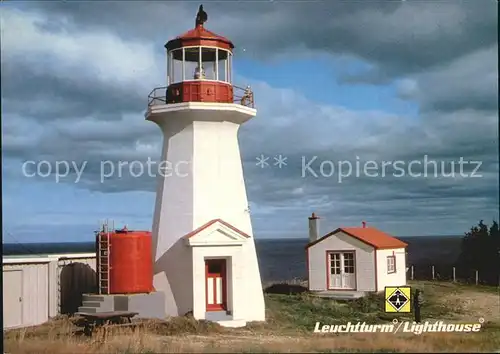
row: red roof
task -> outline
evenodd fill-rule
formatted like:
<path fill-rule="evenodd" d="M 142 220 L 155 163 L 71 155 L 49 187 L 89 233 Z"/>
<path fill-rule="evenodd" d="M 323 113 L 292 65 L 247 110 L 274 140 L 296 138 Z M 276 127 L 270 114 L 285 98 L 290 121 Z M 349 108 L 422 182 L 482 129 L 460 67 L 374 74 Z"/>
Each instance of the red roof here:
<path fill-rule="evenodd" d="M 222 36 L 216 34 L 206 29 L 202 26 L 200 25 L 193 29 L 188 31 L 181 35 L 176 38 L 179 39 L 202 39 L 217 40 L 222 42 L 231 43 L 230 40 Z"/>
<path fill-rule="evenodd" d="M 224 225 L 236 232 L 247 238 L 251 237 L 247 234 L 228 223 L 220 219 L 214 219 L 201 226 L 200 227 L 185 235 L 184 238 L 189 238 L 194 236 L 203 230 L 207 228 L 213 224 L 217 222 L 219 222 Z"/>
<path fill-rule="evenodd" d="M 358 239 L 358 240 L 375 248 L 376 249 L 383 249 L 404 248 L 408 246 L 408 244 L 394 237 L 375 228 L 371 227 L 346 227 L 342 228 L 339 228 L 332 232 L 307 245 L 306 248 L 310 247 L 339 232 L 343 232 L 352 237 Z"/>
<path fill-rule="evenodd" d="M 199 25 L 193 29 L 188 31 L 172 40 L 168 41 L 165 46 L 169 50 L 179 48 L 184 46 L 197 45 L 211 45 L 218 44 L 222 47 L 227 48 L 234 48 L 234 46 L 230 40 L 222 36 L 216 34 L 204 28 L 203 25 Z"/>

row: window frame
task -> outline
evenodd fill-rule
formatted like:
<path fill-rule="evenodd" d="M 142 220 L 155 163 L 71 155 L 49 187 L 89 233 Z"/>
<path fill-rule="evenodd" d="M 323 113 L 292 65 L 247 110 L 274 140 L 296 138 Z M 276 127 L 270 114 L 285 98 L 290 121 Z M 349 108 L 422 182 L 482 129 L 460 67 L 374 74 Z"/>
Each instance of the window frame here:
<path fill-rule="evenodd" d="M 387 269 L 387 274 L 392 274 L 396 273 L 397 269 L 396 264 L 396 256 L 394 255 L 390 255 L 388 256 L 387 257 L 386 263 Z M 392 270 L 390 266 L 391 265 L 390 261 L 391 259 L 393 260 L 392 265 Z"/>

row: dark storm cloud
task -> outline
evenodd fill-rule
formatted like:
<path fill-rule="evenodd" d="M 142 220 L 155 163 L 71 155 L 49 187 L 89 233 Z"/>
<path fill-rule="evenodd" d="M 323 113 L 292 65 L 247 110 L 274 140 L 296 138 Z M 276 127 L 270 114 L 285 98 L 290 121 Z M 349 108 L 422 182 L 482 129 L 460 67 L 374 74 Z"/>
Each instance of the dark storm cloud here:
<path fill-rule="evenodd" d="M 268 200 L 288 202 L 292 200 L 299 200 L 304 196 L 325 196 L 334 198 L 338 195 L 346 193 L 351 201 L 394 200 L 409 198 L 417 199 L 440 198 L 446 194 L 454 198 L 467 196 L 492 197 L 492 188 L 499 182 L 495 180 L 494 170 L 476 163 L 464 166 L 463 170 L 457 165 L 445 164 L 444 168 L 438 163 L 420 161 L 420 163 L 409 167 L 406 160 L 406 165 L 400 164 L 397 169 L 392 166 L 382 168 L 381 161 L 372 161 L 364 168 L 366 161 L 362 161 L 357 169 L 353 160 L 351 170 L 344 164 L 341 169 L 335 162 L 322 165 L 326 160 L 318 160 L 305 169 L 303 164 L 293 163 L 291 158 L 288 165 L 280 169 L 274 165 L 263 168 L 256 166 L 247 166 L 245 171 L 249 174 L 250 180 L 254 179 L 265 183 L 252 184 L 254 191 L 258 191 Z M 277 195 L 271 191 L 276 189 L 281 190 L 281 194 Z M 303 193 L 293 193 L 298 188 L 303 189 Z"/>
<path fill-rule="evenodd" d="M 101 82 L 95 76 L 83 75 L 76 70 L 72 76 L 60 77 L 54 76 L 54 70 L 40 70 L 40 66 L 14 58 L 2 64 L 2 90 L 3 108 L 5 112 L 15 112 L 19 115 L 46 121 L 57 119 L 80 119 L 86 117 L 93 116 L 103 120 L 120 120 L 122 112 L 140 112 L 144 110 L 148 92 L 139 93 L 135 90 L 123 85 L 117 85 L 112 82 Z M 57 62 L 58 58 L 53 58 L 53 62 Z"/>
<path fill-rule="evenodd" d="M 314 156 L 319 157 L 310 166 L 312 170 L 304 169 L 303 156 L 288 156 L 287 165 L 281 169 L 272 165 L 261 168 L 250 161 L 245 165 L 245 172 L 248 177 L 249 197 L 259 205 L 271 205 L 278 209 L 285 209 L 294 205 L 298 209 L 311 208 L 326 215 L 335 215 L 343 220 L 351 215 L 365 215 L 373 220 L 385 220 L 404 217 L 409 220 L 418 215 L 424 218 L 439 215 L 462 215 L 465 219 L 469 216 L 465 210 L 474 209 L 474 213 L 486 215 L 498 207 L 498 160 L 490 150 L 491 164 L 466 163 L 461 170 L 457 160 L 441 160 L 430 157 L 426 167 L 422 156 L 413 156 L 414 159 L 400 160 L 404 169 L 404 175 L 392 165 L 382 170 L 382 160 L 370 161 L 369 166 L 377 166 L 365 171 L 363 167 L 367 160 L 359 160 L 360 168 L 356 170 L 356 159 L 332 159 L 328 154 L 306 155 L 306 164 Z M 342 161 L 352 163 L 352 171 L 344 164 L 341 172 L 338 163 Z M 420 160 L 420 164 L 408 168 L 408 163 Z M 322 170 L 320 163 L 327 162 Z M 330 168 L 333 163 L 334 171 Z"/>
<path fill-rule="evenodd" d="M 255 191 L 253 187 L 249 189 L 249 195 L 250 199 L 260 205 L 273 205 L 277 213 L 285 212 L 289 209 L 301 210 L 312 209 L 324 216 L 334 216 L 339 220 L 347 220 L 354 216 L 367 218 L 371 220 L 387 221 L 398 218 L 402 221 L 414 220 L 415 216 L 424 219 L 435 217 L 438 213 L 447 217 L 468 219 L 472 215 L 488 215 L 497 208 L 498 201 L 492 193 L 491 186 L 483 187 L 481 181 L 475 184 L 457 183 L 451 187 L 432 187 L 432 180 L 416 179 L 403 183 L 396 179 L 369 179 L 357 179 L 351 183 L 345 182 L 341 184 L 331 181 L 329 186 L 320 187 L 317 180 L 308 188 L 307 184 L 300 182 L 305 191 L 303 195 L 288 195 L 282 191 L 279 199 L 273 199 L 273 189 Z"/>
<path fill-rule="evenodd" d="M 348 2 L 283 2 L 219 2 L 206 5 L 211 29 L 230 35 L 237 45 L 247 48 L 246 53 L 261 58 L 266 58 L 298 48 L 302 48 L 356 56 L 377 65 L 372 73 L 362 73 L 375 80 L 396 75 L 420 72 L 481 48 L 497 43 L 496 6 L 495 1 L 484 1 L 481 6 L 469 1 L 443 2 L 406 2 L 390 1 Z M 192 26 L 198 4 L 186 2 L 167 3 L 155 2 L 140 3 L 100 2 L 75 3 L 67 2 L 40 2 L 35 5 L 47 15 L 56 18 L 61 15 L 68 16 L 73 20 L 76 28 L 83 29 L 89 26 L 110 29 L 121 36 L 168 40 L 171 36 Z"/>
<path fill-rule="evenodd" d="M 496 19 L 492 10 L 494 2 L 478 7 L 469 2 L 442 3 L 382 2 L 359 3 L 333 2 L 294 2 L 210 3 L 210 28 L 231 35 L 232 39 L 248 50 L 238 55 L 251 55 L 263 59 L 285 53 L 298 47 L 338 54 L 348 54 L 362 59 L 371 64 L 372 70 L 367 73 L 360 73 L 362 82 L 372 78 L 377 83 L 388 82 L 397 76 L 415 73 L 425 73 L 425 70 L 448 65 L 452 60 L 481 48 L 496 46 Z M 147 90 L 139 92 L 131 86 L 99 81 L 95 73 L 82 73 L 76 67 L 73 75 L 64 78 L 53 76 L 53 70 L 41 70 L 43 63 L 52 62 L 51 57 L 37 62 L 18 60 L 4 61 L 2 70 L 4 98 L 7 110 L 44 119 L 79 117 L 93 115 L 105 119 L 117 119 L 122 111 L 143 111 Z M 158 53 L 162 51 L 161 43 L 191 26 L 196 8 L 195 4 L 186 3 L 136 2 L 37 2 L 25 8 L 35 9 L 48 18 L 47 22 L 40 22 L 36 25 L 45 31 L 58 33 L 62 28 L 76 34 L 83 33 L 89 29 L 110 31 L 123 38 L 157 42 Z M 451 111 L 464 108 L 497 109 L 498 105 L 494 89 L 496 85 L 496 54 L 487 53 L 481 58 L 472 58 L 453 70 L 422 78 L 421 94 L 415 97 L 425 110 Z M 25 96 L 39 104 L 25 105 Z M 466 70 L 472 64 L 478 68 L 474 71 Z"/>
<path fill-rule="evenodd" d="M 498 62 L 497 58 L 498 46 L 495 44 L 459 58 L 449 65 L 443 64 L 439 67 L 423 74 L 419 78 L 418 88 L 413 89 L 414 98 L 420 101 L 422 112 L 436 111 L 441 112 L 451 112 L 459 110 L 473 109 L 482 112 L 487 111 L 498 112 Z"/>

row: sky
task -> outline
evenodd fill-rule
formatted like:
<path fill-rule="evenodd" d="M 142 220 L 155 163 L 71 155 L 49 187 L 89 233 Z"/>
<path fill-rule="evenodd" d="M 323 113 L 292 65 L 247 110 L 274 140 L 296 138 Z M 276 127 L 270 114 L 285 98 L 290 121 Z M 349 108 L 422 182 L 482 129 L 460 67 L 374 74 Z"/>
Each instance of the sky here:
<path fill-rule="evenodd" d="M 229 38 L 235 44 L 234 75 L 237 86 L 252 85 L 258 115 L 240 128 L 239 139 L 255 238 L 305 238 L 308 231 L 307 217 L 313 212 L 320 216 L 322 234 L 342 226 L 358 226 L 362 221 L 396 236 L 431 235 L 461 235 L 480 220 L 497 220 L 499 206 L 497 16 L 496 1 L 484 0 L 479 7 L 474 1 L 272 1 L 204 2 L 209 18 L 205 28 Z M 1 20 L 3 242 L 57 242 L 90 241 L 101 220 L 108 219 L 132 229 L 151 230 L 156 184 L 154 176 L 133 177 L 135 172 L 126 168 L 112 177 L 104 178 L 103 162 L 134 161 L 159 160 L 162 141 L 161 129 L 144 119 L 148 93 L 155 87 L 166 86 L 165 42 L 193 28 L 198 2 L 39 1 L 2 3 Z M 55 175 L 57 165 L 64 176 L 66 164 L 72 167 L 66 177 Z M 256 165 L 260 156 L 268 157 L 268 166 Z M 277 156 L 286 157 L 286 165 L 275 165 Z"/>

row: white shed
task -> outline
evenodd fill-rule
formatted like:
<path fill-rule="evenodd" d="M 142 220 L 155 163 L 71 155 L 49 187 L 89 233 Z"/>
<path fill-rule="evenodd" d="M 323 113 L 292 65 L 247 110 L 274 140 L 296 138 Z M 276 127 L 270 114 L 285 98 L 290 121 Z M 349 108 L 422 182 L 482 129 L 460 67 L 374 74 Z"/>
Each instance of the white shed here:
<path fill-rule="evenodd" d="M 91 272 L 95 271 L 95 254 L 89 254 L 63 254 L 59 255 L 11 256 L 3 257 L 2 264 L 3 288 L 3 328 L 6 329 L 38 325 L 63 312 L 65 308 L 80 306 L 81 294 L 87 291 L 93 280 Z"/>
<path fill-rule="evenodd" d="M 57 267 L 57 259 L 46 257 L 31 257 L 19 258 L 15 258 L 3 259 L 3 329 L 37 325 L 47 321 L 49 317 L 55 316 L 57 312 L 56 308 L 57 304 L 55 293 L 51 297 L 49 293 L 51 288 L 56 289 L 55 284 L 50 284 L 50 278 L 56 279 L 49 274 L 55 274 Z"/>
<path fill-rule="evenodd" d="M 309 290 L 327 292 L 348 291 L 362 293 L 383 291 L 386 286 L 401 286 L 406 285 L 406 243 L 373 227 L 367 227 L 363 221 L 363 227 L 341 227 L 320 238 L 318 236 L 318 217 L 313 214 L 309 219 L 310 241 L 306 248 L 307 266 L 308 270 Z"/>

